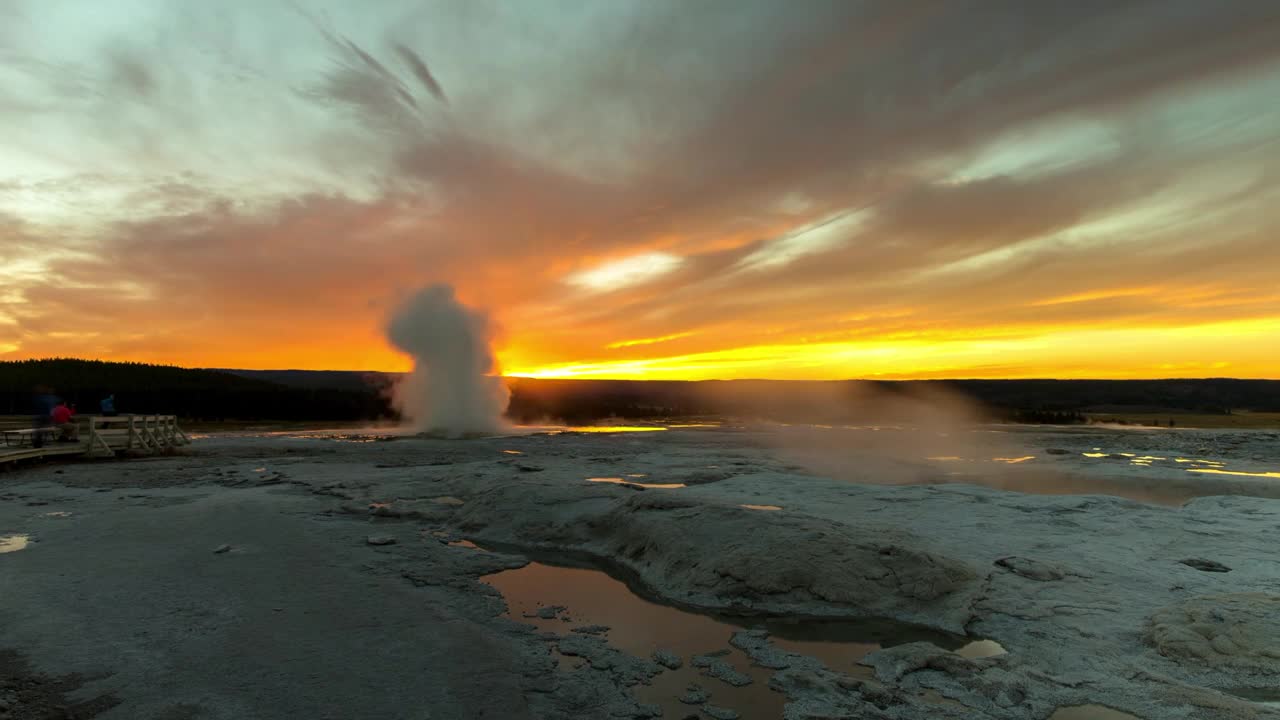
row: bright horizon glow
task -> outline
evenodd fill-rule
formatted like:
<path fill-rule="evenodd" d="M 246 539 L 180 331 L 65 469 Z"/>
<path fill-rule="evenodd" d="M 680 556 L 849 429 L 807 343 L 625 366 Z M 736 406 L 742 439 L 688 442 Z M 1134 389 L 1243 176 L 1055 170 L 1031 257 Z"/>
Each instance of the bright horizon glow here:
<path fill-rule="evenodd" d="M 1212 377 L 1275 378 L 1275 366 L 1268 348 L 1251 348 L 1259 336 L 1280 332 L 1280 321 L 1228 323 L 1202 327 L 1131 330 L 1075 330 L 1037 337 L 1001 340 L 920 340 L 792 345 L 766 345 L 679 356 L 564 364 L 545 367 L 504 366 L 506 376 L 548 379 L 632 379 L 691 380 L 760 378 L 819 380 L 848 379 L 956 379 L 979 378 L 1144 379 Z M 1198 344 L 1209 340 L 1223 343 L 1226 350 L 1249 357 L 1249 363 L 1202 363 L 1196 361 Z M 980 364 L 984 359 L 996 357 L 1045 358 L 1025 365 L 1002 364 L 993 367 Z M 1073 364 L 1052 370 L 1051 359 L 1062 354 L 1064 348 L 1074 348 Z M 1139 358 L 1154 348 L 1163 355 L 1165 362 L 1144 367 Z M 1116 348 L 1111 357 L 1090 359 L 1098 347 Z M 1143 348 L 1137 352 L 1124 346 Z"/>

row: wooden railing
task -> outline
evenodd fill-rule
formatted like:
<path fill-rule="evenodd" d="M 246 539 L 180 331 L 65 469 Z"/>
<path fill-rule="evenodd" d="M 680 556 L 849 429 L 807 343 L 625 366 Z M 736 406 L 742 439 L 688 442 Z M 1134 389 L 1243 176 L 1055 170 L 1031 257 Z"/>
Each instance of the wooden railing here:
<path fill-rule="evenodd" d="M 180 445 L 187 444 L 191 441 L 178 426 L 176 415 L 120 415 L 116 416 L 88 416 L 88 455 L 114 455 L 117 450 L 149 452 L 160 452 Z"/>
<path fill-rule="evenodd" d="M 124 414 L 113 416 L 77 416 L 73 418 L 77 431 L 77 441 L 73 444 L 56 441 L 60 429 L 47 425 L 36 428 L 30 416 L 16 416 L 0 417 L 0 461 L 48 455 L 82 454 L 94 457 L 109 457 L 121 452 L 147 454 L 163 452 L 190 443 L 189 437 L 182 431 L 174 415 L 147 415 Z"/>

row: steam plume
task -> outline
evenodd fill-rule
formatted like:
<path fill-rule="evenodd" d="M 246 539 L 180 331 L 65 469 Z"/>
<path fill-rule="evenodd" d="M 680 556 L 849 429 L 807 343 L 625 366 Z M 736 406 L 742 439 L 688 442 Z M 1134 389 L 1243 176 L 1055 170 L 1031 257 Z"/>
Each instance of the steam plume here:
<path fill-rule="evenodd" d="M 502 417 L 509 399 L 509 391 L 497 374 L 495 361 L 490 347 L 491 333 L 487 315 L 460 303 L 450 285 L 436 284 L 424 288 L 399 306 L 392 315 L 387 330 L 387 336 L 395 346 L 413 357 L 414 371 L 396 387 L 395 401 L 402 414 L 420 430 L 456 435 L 499 431 L 505 426 Z"/>

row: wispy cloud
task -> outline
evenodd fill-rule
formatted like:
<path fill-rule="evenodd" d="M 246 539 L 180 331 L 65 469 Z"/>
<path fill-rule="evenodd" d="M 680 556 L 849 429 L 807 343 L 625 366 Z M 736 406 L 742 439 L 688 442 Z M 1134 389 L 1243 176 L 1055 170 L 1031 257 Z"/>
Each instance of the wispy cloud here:
<path fill-rule="evenodd" d="M 931 374 L 1036 365 L 1069 374 L 1089 365 L 1076 346 L 1085 333 L 1133 332 L 1148 344 L 1139 366 L 1198 367 L 1205 345 L 1177 345 L 1170 328 L 1251 328 L 1280 314 L 1275 292 L 1280 156 L 1280 6 L 1256 1 L 1052 4 L 812 1 L 804 14 L 775 1 L 603 4 L 567 15 L 548 5 L 390 2 L 369 9 L 315 0 L 294 8 L 130 0 L 131 12 L 85 18 L 75 5 L 17 0 L 11 26 L 0 24 L 0 259 L 6 271 L 0 302 L 4 355 L 86 354 L 202 364 L 390 367 L 399 361 L 377 336 L 381 313 L 407 288 L 438 280 L 453 282 L 468 301 L 490 306 L 506 332 L 504 367 L 591 367 L 596 374 L 724 373 Z M 1214 346 L 1241 373 L 1262 365 L 1257 348 L 1279 351 L 1274 337 L 1241 334 Z"/>

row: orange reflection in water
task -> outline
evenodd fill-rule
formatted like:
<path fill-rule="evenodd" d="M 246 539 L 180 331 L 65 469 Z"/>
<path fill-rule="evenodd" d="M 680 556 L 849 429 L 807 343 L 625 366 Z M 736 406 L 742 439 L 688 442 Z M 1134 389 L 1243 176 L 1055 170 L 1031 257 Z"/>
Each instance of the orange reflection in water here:
<path fill-rule="evenodd" d="M 1035 456 L 1027 455 L 1029 456 L 1015 457 L 997 457 L 992 459 L 995 461 L 1011 464 L 1017 464 L 1036 459 Z"/>
<path fill-rule="evenodd" d="M 667 427 L 649 426 L 573 426 L 564 428 L 561 432 L 600 433 L 618 433 L 641 432 L 657 432 L 666 431 Z"/>
<path fill-rule="evenodd" d="M 598 483 L 626 485 L 632 485 L 645 488 L 664 489 L 675 489 L 687 487 L 682 483 L 643 483 L 631 481 L 620 477 L 596 477 L 592 478 L 587 478 L 587 482 Z"/>
<path fill-rule="evenodd" d="M 1235 471 L 1225 470 L 1213 468 L 1191 468 L 1186 472 L 1197 473 L 1238 476 L 1273 478 L 1280 478 L 1280 472 L 1257 472 Z"/>

